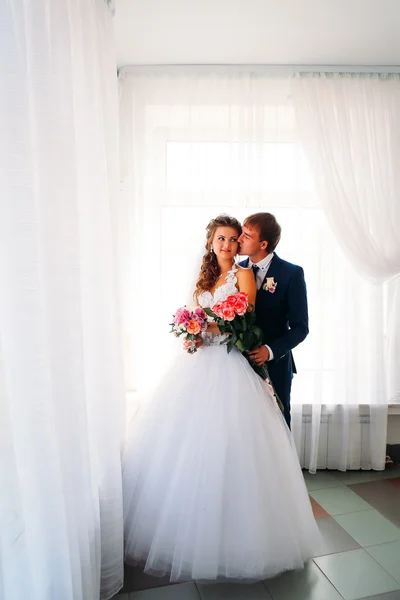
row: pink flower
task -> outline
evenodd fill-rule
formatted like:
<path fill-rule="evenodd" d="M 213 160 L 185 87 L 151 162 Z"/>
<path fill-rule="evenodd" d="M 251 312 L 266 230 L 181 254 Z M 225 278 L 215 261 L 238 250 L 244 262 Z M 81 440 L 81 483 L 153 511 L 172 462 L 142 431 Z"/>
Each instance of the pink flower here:
<path fill-rule="evenodd" d="M 231 307 L 235 307 L 237 303 L 237 296 L 235 295 L 231 295 L 224 301 L 224 305 L 227 306 Z"/>
<path fill-rule="evenodd" d="M 222 309 L 222 316 L 224 320 L 228 321 L 232 321 L 235 317 L 235 311 L 234 307 L 228 306 L 224 306 Z"/>
<path fill-rule="evenodd" d="M 200 307 L 198 307 L 193 311 L 192 316 L 192 320 L 198 322 L 202 330 L 204 330 L 207 326 L 207 316 L 204 310 Z"/>
<path fill-rule="evenodd" d="M 276 289 L 277 285 L 277 281 L 276 283 L 274 277 L 267 277 L 265 285 L 264 284 L 263 288 L 265 291 L 269 291 L 270 293 L 274 293 Z"/>
<path fill-rule="evenodd" d="M 207 316 L 205 312 L 201 307 L 197 307 L 194 311 L 193 314 L 193 318 L 201 319 L 205 320 Z"/>
<path fill-rule="evenodd" d="M 185 327 L 187 327 L 186 323 L 190 320 L 191 316 L 191 314 L 189 310 L 185 307 L 184 307 L 177 310 L 175 315 L 174 316 L 174 323 L 175 325 L 179 325 L 183 323 L 185 324 Z"/>
<path fill-rule="evenodd" d="M 247 302 L 243 302 L 239 301 L 235 307 L 235 311 L 237 315 L 242 316 L 246 313 L 248 307 L 248 303 Z"/>
<path fill-rule="evenodd" d="M 222 317 L 222 309 L 224 305 L 225 304 L 221 301 L 218 301 L 214 306 L 213 304 L 212 310 L 217 316 Z"/>
<path fill-rule="evenodd" d="M 244 315 L 247 310 L 248 306 L 248 295 L 243 292 L 233 295 L 229 296 L 226 300 L 224 304 L 226 306 L 234 308 L 236 314 L 240 316 Z"/>

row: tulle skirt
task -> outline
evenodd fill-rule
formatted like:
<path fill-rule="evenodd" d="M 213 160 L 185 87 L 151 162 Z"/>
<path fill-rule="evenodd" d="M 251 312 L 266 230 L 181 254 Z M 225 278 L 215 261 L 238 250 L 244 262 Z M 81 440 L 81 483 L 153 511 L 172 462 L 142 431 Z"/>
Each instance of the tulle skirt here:
<path fill-rule="evenodd" d="M 225 346 L 201 348 L 195 355 L 183 354 L 130 424 L 123 465 L 124 521 L 126 562 L 133 564 L 142 564 L 146 572 L 155 575 L 169 575 L 171 581 L 191 580 L 210 581 L 231 580 L 249 582 L 271 577 L 283 571 L 302 568 L 306 560 L 314 554 L 319 543 L 319 536 L 291 434 L 266 384 L 253 371 L 245 358 L 235 349 L 228 355 Z"/>

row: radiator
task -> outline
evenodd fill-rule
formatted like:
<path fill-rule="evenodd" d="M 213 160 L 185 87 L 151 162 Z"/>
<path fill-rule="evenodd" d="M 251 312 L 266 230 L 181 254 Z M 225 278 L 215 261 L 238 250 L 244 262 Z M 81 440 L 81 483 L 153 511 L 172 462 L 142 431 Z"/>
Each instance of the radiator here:
<path fill-rule="evenodd" d="M 367 405 L 348 406 L 338 405 L 333 406 L 323 405 L 318 407 L 309 405 L 298 406 L 294 405 L 292 409 L 292 428 L 300 461 L 302 467 L 308 469 L 313 462 L 313 457 L 316 451 L 316 469 L 343 469 L 345 464 L 347 469 L 366 469 L 377 468 L 372 453 L 371 440 L 378 436 L 377 444 L 382 445 L 381 430 L 376 427 L 376 419 L 371 419 L 371 407 Z M 384 446 L 386 442 L 386 430 L 385 432 Z M 381 410 L 378 416 L 381 420 Z"/>

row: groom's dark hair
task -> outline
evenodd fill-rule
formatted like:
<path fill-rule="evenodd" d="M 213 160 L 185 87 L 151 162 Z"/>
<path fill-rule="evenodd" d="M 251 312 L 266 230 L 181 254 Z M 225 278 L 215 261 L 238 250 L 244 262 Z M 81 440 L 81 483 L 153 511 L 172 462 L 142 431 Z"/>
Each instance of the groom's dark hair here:
<path fill-rule="evenodd" d="M 270 213 L 263 213 L 265 212 L 253 214 L 246 218 L 243 224 L 244 226 L 252 228 L 257 228 L 259 233 L 259 242 L 268 241 L 268 246 L 267 250 L 269 254 L 274 251 L 280 240 L 281 234 L 281 228 L 274 215 Z"/>

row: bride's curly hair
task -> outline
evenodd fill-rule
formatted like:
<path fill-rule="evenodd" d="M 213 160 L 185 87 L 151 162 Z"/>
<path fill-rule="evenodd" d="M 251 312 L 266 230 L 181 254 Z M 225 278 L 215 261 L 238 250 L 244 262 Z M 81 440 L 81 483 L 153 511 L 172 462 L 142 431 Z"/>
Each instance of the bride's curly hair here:
<path fill-rule="evenodd" d="M 201 268 L 194 295 L 195 299 L 204 291 L 210 291 L 215 285 L 220 274 L 220 270 L 215 253 L 211 250 L 212 242 L 216 231 L 218 227 L 230 227 L 236 229 L 239 237 L 243 231 L 240 222 L 236 219 L 228 215 L 220 215 L 210 221 L 206 228 L 207 234 L 205 247 L 206 251 L 203 257 Z"/>

